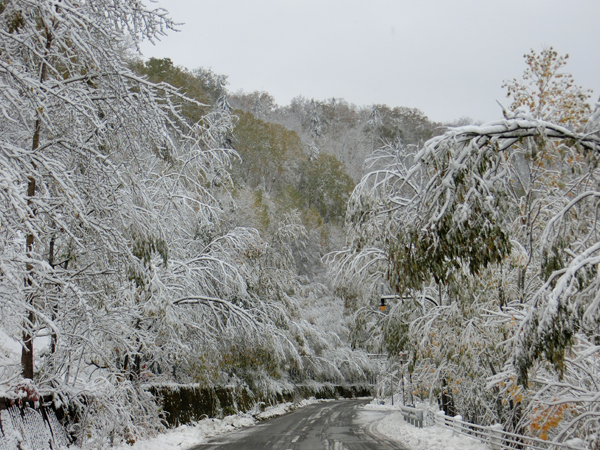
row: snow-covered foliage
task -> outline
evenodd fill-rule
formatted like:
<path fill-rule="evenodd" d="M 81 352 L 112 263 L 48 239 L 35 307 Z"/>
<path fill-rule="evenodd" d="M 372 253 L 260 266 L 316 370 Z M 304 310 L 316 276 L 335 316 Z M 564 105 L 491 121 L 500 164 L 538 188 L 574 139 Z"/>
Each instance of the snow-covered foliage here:
<path fill-rule="evenodd" d="M 220 78 L 214 87 L 218 99 L 213 106 L 199 104 L 165 83 L 153 83 L 131 71 L 129 55 L 143 39 L 157 39 L 174 26 L 163 9 L 148 9 L 140 1 L 116 2 L 109 0 L 1 0 L 0 5 L 0 324 L 3 341 L 0 350 L 0 385 L 7 396 L 32 379 L 41 393 L 54 395 L 56 403 L 69 404 L 78 418 L 75 431 L 80 443 L 98 446 L 124 439 L 131 441 L 162 427 L 159 407 L 139 383 L 165 380 L 183 382 L 203 380 L 206 384 L 237 381 L 271 387 L 293 370 L 324 380 L 332 378 L 364 379 L 369 366 L 363 354 L 335 353 L 344 330 L 319 328 L 305 321 L 297 311 L 317 295 L 301 283 L 293 255 L 307 242 L 307 231 L 293 213 L 273 222 L 274 233 L 265 239 L 255 228 L 229 226 L 221 206 L 231 200 L 229 166 L 238 155 L 229 147 L 235 120 Z M 190 103 L 207 113 L 192 123 L 182 107 Z M 13 346 L 21 347 L 20 362 Z"/>
<path fill-rule="evenodd" d="M 357 182 L 365 172 L 364 161 L 375 149 L 384 144 L 402 141 L 408 144 L 421 144 L 439 132 L 440 124 L 432 122 L 422 112 L 415 108 L 399 107 L 392 108 L 381 104 L 362 107 L 350 103 L 341 98 L 333 98 L 323 101 L 301 97 L 294 98 L 289 105 L 281 106 L 275 104 L 274 98 L 264 92 L 237 92 L 231 95 L 232 106 L 252 113 L 261 119 L 279 124 L 297 133 L 301 140 L 306 154 L 313 159 L 322 154 L 334 156 L 345 165 L 347 173 Z"/>
<path fill-rule="evenodd" d="M 338 283 L 350 279 L 366 288 L 365 299 L 373 301 L 380 295 L 396 296 L 388 313 L 362 325 L 380 337 L 382 346 L 396 359 L 399 351 L 408 356 L 408 367 L 416 386 L 413 392 L 420 396 L 437 397 L 448 413 L 458 412 L 471 421 L 489 423 L 501 420 L 507 430 L 530 433 L 561 441 L 575 437 L 591 438 L 600 429 L 596 399 L 599 393 L 594 381 L 598 368 L 598 269 L 598 218 L 600 138 L 594 115 L 585 117 L 587 93 L 579 88 L 551 82 L 564 61 L 550 50 L 526 59 L 531 68 L 526 79 L 549 88 L 529 91 L 517 84 L 509 93 L 518 99 L 513 111 L 504 111 L 504 119 L 486 124 L 457 127 L 427 141 L 420 150 L 389 145 L 375 152 L 372 171 L 358 184 L 350 200 L 347 217 L 351 225 L 345 250 L 328 256 Z M 535 98 L 526 102 L 526 93 Z"/>

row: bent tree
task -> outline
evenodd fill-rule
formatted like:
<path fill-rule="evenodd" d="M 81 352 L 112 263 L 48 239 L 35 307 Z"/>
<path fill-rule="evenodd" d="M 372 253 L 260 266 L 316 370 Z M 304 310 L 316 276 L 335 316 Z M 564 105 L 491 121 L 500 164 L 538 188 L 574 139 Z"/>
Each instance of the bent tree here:
<path fill-rule="evenodd" d="M 171 107 L 168 99 L 157 101 L 157 87 L 135 76 L 127 67 L 125 58 L 127 38 L 135 45 L 145 38 L 153 39 L 173 26 L 162 11 L 148 11 L 138 1 L 120 5 L 109 1 L 7 1 L 0 2 L 0 61 L 2 125 L 3 131 L 0 146 L 3 171 L 3 227 L 7 232 L 5 244 L 16 245 L 23 238 L 26 252 L 5 262 L 12 267 L 3 270 L 5 276 L 22 272 L 19 266 L 24 265 L 24 289 L 18 289 L 15 296 L 27 313 L 23 321 L 22 371 L 24 377 L 33 379 L 33 342 L 35 322 L 43 321 L 57 335 L 51 323 L 59 307 L 54 297 L 65 281 L 63 274 L 80 254 L 101 253 L 98 247 L 124 253 L 127 243 L 114 231 L 111 214 L 118 203 L 118 185 L 126 185 L 124 165 L 135 159 L 142 149 L 154 147 L 168 153 L 175 147 L 177 114 Z"/>
<path fill-rule="evenodd" d="M 80 436 L 98 431 L 112 435 L 160 425 L 158 410 L 135 385 L 151 370 L 166 370 L 195 351 L 185 339 L 205 339 L 216 334 L 214 323 L 235 325 L 241 317 L 250 319 L 254 329 L 262 320 L 235 307 L 233 300 L 247 296 L 236 267 L 208 254 L 205 229 L 217 228 L 219 208 L 211 186 L 227 182 L 230 151 L 220 149 L 220 137 L 231 121 L 218 112 L 210 113 L 198 124 L 188 123 L 179 113 L 182 102 L 194 103 L 166 84 L 152 84 L 128 69 L 127 47 L 161 35 L 173 26 L 162 10 L 148 10 L 139 1 L 0 1 L 0 230 L 0 305 L 3 328 L 22 344 L 22 377 L 34 380 L 43 389 L 76 402 L 89 395 L 79 406 L 95 412 L 81 415 Z M 2 384 L 17 385 L 20 379 L 11 366 L 0 367 Z M 178 305 L 183 292 L 204 297 L 202 305 L 195 307 Z M 51 343 L 34 349 L 34 343 L 46 340 Z"/>
<path fill-rule="evenodd" d="M 566 61 L 551 49 L 527 56 L 528 69 L 523 81 L 506 84 L 515 102 L 502 120 L 479 126 L 458 127 L 428 141 L 421 150 L 412 153 L 389 145 L 375 154 L 375 170 L 364 177 L 353 193 L 347 213 L 351 225 L 346 250 L 330 256 L 340 278 L 350 274 L 361 276 L 377 287 L 384 278 L 399 299 L 388 316 L 382 319 L 384 344 L 390 353 L 408 352 L 417 394 L 423 397 L 453 396 L 455 409 L 466 418 L 487 423 L 502 421 L 508 429 L 563 441 L 572 437 L 590 437 L 599 429 L 594 376 L 597 372 L 597 318 L 598 210 L 600 140 L 597 108 L 593 115 L 586 102 L 589 95 L 559 71 Z M 431 296 L 437 303 L 424 301 Z"/>
<path fill-rule="evenodd" d="M 0 0 L 0 321 L 3 331 L 22 344 L 22 364 L 0 364 L 0 384 L 18 390 L 21 383 L 31 384 L 69 404 L 79 417 L 75 431 L 80 438 L 106 440 L 126 438 L 130 440 L 163 427 L 157 402 L 143 389 L 143 382 L 256 382 L 252 389 L 272 390 L 273 380 L 286 380 L 286 370 L 309 370 L 321 379 L 363 376 L 369 359 L 335 351 L 344 344 L 333 331 L 301 319 L 303 304 L 312 303 L 323 293 L 319 284 L 307 288 L 297 275 L 295 252 L 306 247 L 308 239 L 298 216 L 272 218 L 272 239 L 263 239 L 256 229 L 232 226 L 220 206 L 231 204 L 229 164 L 237 155 L 228 147 L 235 123 L 221 82 L 214 86 L 218 98 L 211 107 L 189 99 L 167 84 L 154 84 L 130 71 L 129 53 L 142 39 L 155 39 L 173 26 L 162 10 L 147 10 L 140 1 L 118 2 L 106 0 Z"/>

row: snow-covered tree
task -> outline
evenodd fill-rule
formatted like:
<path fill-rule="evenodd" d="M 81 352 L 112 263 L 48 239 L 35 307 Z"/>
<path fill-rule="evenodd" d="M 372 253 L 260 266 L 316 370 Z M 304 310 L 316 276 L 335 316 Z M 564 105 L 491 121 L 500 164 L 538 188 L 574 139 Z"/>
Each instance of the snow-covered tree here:
<path fill-rule="evenodd" d="M 562 125 L 577 127 L 586 121 L 591 112 L 588 101 L 591 92 L 576 85 L 571 74 L 559 71 L 567 64 L 568 55 L 561 56 L 551 47 L 543 50 L 538 54 L 532 49 L 529 54 L 524 55 L 527 67 L 521 80 L 514 79 L 503 84 L 508 90 L 507 97 L 514 99 L 509 108 L 513 111 L 523 107 L 530 111 L 534 118 L 547 120 Z"/>
<path fill-rule="evenodd" d="M 136 43 L 145 38 L 154 38 L 173 26 L 162 11 L 148 11 L 138 2 L 121 5 L 105 2 L 4 1 L 2 5 L 1 77 L 3 86 L 0 103 L 3 112 L 2 165 L 6 168 L 5 189 L 6 224 L 23 242 L 26 251 L 21 260 L 11 262 L 24 266 L 25 289 L 16 295 L 27 312 L 23 328 L 23 376 L 33 378 L 33 337 L 36 321 L 51 320 L 50 307 L 45 318 L 41 310 L 39 296 L 49 292 L 44 286 L 56 283 L 51 272 L 67 270 L 74 259 L 97 252 L 97 246 L 121 254 L 128 253 L 126 240 L 113 231 L 114 208 L 122 199 L 117 187 L 130 185 L 122 167 L 135 160 L 142 148 L 154 148 L 166 157 L 176 145 L 168 128 L 175 125 L 168 103 L 158 103 L 156 88 L 127 70 L 124 58 L 127 36 Z"/>
<path fill-rule="evenodd" d="M 576 435 L 587 436 L 598 429 L 596 406 L 589 400 L 598 394 L 591 376 L 597 370 L 596 345 L 598 304 L 593 293 L 597 291 L 597 199 L 600 138 L 594 114 L 588 119 L 587 93 L 556 74 L 564 60 L 549 50 L 540 55 L 530 54 L 525 79 L 542 80 L 539 92 L 526 94 L 525 84 L 517 81 L 508 84 L 510 95 L 515 97 L 514 111 L 505 111 L 505 119 L 485 124 L 458 127 L 428 141 L 418 152 L 395 153 L 389 146 L 378 152 L 375 169 L 358 184 L 349 203 L 348 218 L 352 225 L 346 250 L 330 256 L 340 278 L 352 272 L 376 287 L 383 277 L 398 296 L 398 305 L 383 324 L 385 340 L 391 352 L 409 351 L 424 393 L 454 392 L 454 404 L 465 417 L 479 417 L 486 421 L 501 420 L 514 431 L 528 431 L 560 440 Z M 434 302 L 417 301 L 430 296 Z"/>
<path fill-rule="evenodd" d="M 232 151 L 222 148 L 232 124 L 228 108 L 223 102 L 196 125 L 183 119 L 180 105 L 194 102 L 166 84 L 153 84 L 129 70 L 128 48 L 144 39 L 156 39 L 174 26 L 164 10 L 148 10 L 141 2 L 8 0 L 0 2 L 0 122 L 0 187 L 1 228 L 0 296 L 3 324 L 22 345 L 22 376 L 36 381 L 42 388 L 81 402 L 81 395 L 89 396 L 83 403 L 97 412 L 83 415 L 114 429 L 102 433 L 134 433 L 147 425 L 160 426 L 156 403 L 148 402 L 138 383 L 152 374 L 163 373 L 191 354 L 201 340 L 214 339 L 221 331 L 238 327 L 252 334 L 263 322 L 259 313 L 238 303 L 249 296 L 238 268 L 221 255 L 213 254 L 219 232 L 219 205 L 213 190 L 229 182 L 227 168 Z M 15 383 L 15 370 L 3 366 L 2 383 Z M 88 421 L 80 421 L 80 436 L 95 434 Z M 230 233 L 228 239 L 237 242 L 252 238 L 243 234 Z M 36 338 L 51 340 L 47 347 L 33 348 Z M 123 402 L 114 408 L 107 407 L 112 401 Z"/>

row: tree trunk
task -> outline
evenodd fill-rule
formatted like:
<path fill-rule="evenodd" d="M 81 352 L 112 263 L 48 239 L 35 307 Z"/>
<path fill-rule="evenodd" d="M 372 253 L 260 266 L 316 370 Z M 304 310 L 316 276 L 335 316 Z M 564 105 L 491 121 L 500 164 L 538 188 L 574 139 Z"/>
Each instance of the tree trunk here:
<path fill-rule="evenodd" d="M 33 379 L 34 372 L 33 335 L 33 328 L 35 317 L 31 309 L 23 325 L 23 342 L 21 359 L 22 371 L 23 378 Z M 32 207 L 36 189 L 36 181 L 33 175 L 28 176 L 28 187 L 27 191 L 28 199 L 27 203 L 31 209 L 33 217 L 37 214 L 34 207 Z M 32 153 L 36 152 L 39 146 L 42 122 L 38 111 L 38 117 L 35 123 L 34 132 L 32 142 Z M 32 232 L 26 235 L 26 254 L 29 259 L 33 259 L 34 241 L 34 236 Z M 25 280 L 25 288 L 31 288 L 33 284 L 34 267 L 31 263 L 27 263 L 26 267 L 27 273 Z M 52 44 L 52 35 L 46 26 L 45 30 L 46 36 L 46 56 L 48 55 Z M 46 77 L 47 67 L 46 62 L 42 59 L 40 73 L 40 85 L 44 82 Z M 33 292 L 28 293 L 28 303 L 32 308 L 34 299 Z M 34 171 L 37 167 L 32 161 Z"/>
<path fill-rule="evenodd" d="M 35 318 L 33 313 L 30 309 L 27 319 L 23 325 L 23 342 L 21 360 L 23 377 L 33 379 L 34 371 L 33 338 L 33 323 Z M 34 177 L 30 175 L 29 179 L 27 192 L 28 198 L 27 204 L 32 210 L 34 216 L 36 211 L 32 208 L 32 199 L 35 194 L 36 185 L 36 181 Z M 34 240 L 34 235 L 31 233 L 26 236 L 26 254 L 29 259 L 33 258 Z M 26 266 L 27 274 L 25 280 L 25 287 L 30 289 L 33 285 L 33 276 L 34 268 L 32 264 L 28 262 Z M 39 137 L 41 124 L 40 119 L 36 120 L 32 149 L 35 150 L 39 147 Z M 28 304 L 33 307 L 33 292 L 28 293 Z"/>

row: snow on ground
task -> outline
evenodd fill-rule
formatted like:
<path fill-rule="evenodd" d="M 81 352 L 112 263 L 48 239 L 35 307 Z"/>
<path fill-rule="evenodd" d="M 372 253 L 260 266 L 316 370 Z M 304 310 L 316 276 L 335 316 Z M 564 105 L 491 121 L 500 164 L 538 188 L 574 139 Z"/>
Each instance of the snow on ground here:
<path fill-rule="evenodd" d="M 490 447 L 482 443 L 478 440 L 469 438 L 465 436 L 453 436 L 452 430 L 437 426 L 431 426 L 422 428 L 418 428 L 404 421 L 400 412 L 395 412 L 388 415 L 377 424 L 377 431 L 383 435 L 391 439 L 401 443 L 411 450 L 490 450 Z"/>
<path fill-rule="evenodd" d="M 490 450 L 490 447 L 478 440 L 469 438 L 465 436 L 453 436 L 452 431 L 446 428 L 437 426 L 418 428 L 404 421 L 400 412 L 394 412 L 387 415 L 377 423 L 376 428 L 378 432 L 388 438 L 401 443 L 410 450 Z M 384 405 L 365 405 L 365 409 L 382 411 L 386 411 L 398 410 L 398 406 Z"/>
<path fill-rule="evenodd" d="M 115 447 L 115 450 L 182 450 L 202 443 L 213 437 L 244 427 L 255 425 L 259 420 L 263 420 L 284 414 L 298 408 L 323 401 L 312 398 L 307 400 L 303 400 L 297 403 L 284 403 L 271 407 L 266 408 L 263 412 L 254 415 L 245 413 L 229 416 L 222 419 L 205 419 L 190 425 L 182 425 L 150 439 L 137 441 L 133 446 L 125 445 Z"/>
<path fill-rule="evenodd" d="M 384 411 L 389 411 L 393 413 L 387 415 L 376 424 L 376 430 L 381 434 L 395 441 L 402 443 L 410 450 L 490 450 L 490 447 L 478 440 L 467 437 L 462 435 L 454 436 L 452 430 L 438 426 L 431 426 L 422 428 L 418 428 L 404 421 L 402 414 L 399 411 L 399 406 L 402 400 L 400 396 L 395 396 L 395 405 L 391 405 L 391 398 L 386 398 L 383 402 L 379 399 L 375 399 L 370 404 L 364 405 L 363 409 L 367 410 Z M 423 406 L 427 410 L 429 405 L 424 404 L 416 406 Z"/>
<path fill-rule="evenodd" d="M 384 404 L 370 403 L 366 405 L 364 405 L 362 409 L 368 410 L 387 411 L 399 411 L 399 409 L 398 405 Z"/>

